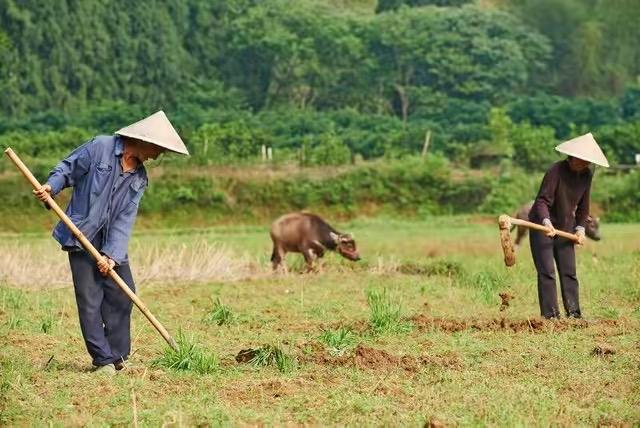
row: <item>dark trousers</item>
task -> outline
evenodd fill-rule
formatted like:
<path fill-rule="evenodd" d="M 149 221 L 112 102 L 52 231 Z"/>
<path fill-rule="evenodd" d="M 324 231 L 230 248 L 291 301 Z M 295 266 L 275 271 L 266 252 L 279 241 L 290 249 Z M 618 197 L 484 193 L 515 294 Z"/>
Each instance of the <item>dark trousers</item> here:
<path fill-rule="evenodd" d="M 537 273 L 537 279 L 538 293 L 541 315 L 548 318 L 560 316 L 558 307 L 554 260 L 557 265 L 564 308 L 568 316 L 580 316 L 579 297 L 579 285 L 576 274 L 575 250 L 573 242 L 560 237 L 550 238 L 543 233 L 532 230 L 530 234 L 530 246 Z"/>
<path fill-rule="evenodd" d="M 130 334 L 130 319 L 132 307 L 132 302 L 111 278 L 103 276 L 99 273 L 95 260 L 85 251 L 75 251 L 69 253 L 69 257 L 81 329 L 87 350 L 92 358 L 94 365 L 99 366 L 120 361 L 126 360 L 130 352 L 131 343 Z M 135 292 L 135 287 L 130 268 L 127 263 L 114 268 L 131 290 Z"/>

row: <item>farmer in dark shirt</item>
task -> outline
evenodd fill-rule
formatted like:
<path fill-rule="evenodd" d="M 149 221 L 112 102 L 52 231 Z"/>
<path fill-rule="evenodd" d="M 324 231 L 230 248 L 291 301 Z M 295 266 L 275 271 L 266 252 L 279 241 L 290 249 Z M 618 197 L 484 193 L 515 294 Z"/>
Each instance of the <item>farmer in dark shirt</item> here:
<path fill-rule="evenodd" d="M 590 133 L 566 142 L 556 147 L 557 151 L 569 155 L 567 159 L 554 164 L 545 175 L 529 216 L 530 221 L 543 224 L 550 230 L 548 233 L 532 231 L 530 241 L 531 250 L 537 272 L 538 293 L 541 315 L 547 318 L 560 318 L 560 313 L 558 308 L 554 261 L 557 265 L 564 307 L 568 317 L 581 318 L 579 302 L 579 284 L 577 278 L 574 245 L 573 241 L 556 237 L 556 229 L 576 234 L 580 245 L 584 244 L 586 222 L 589 215 L 590 191 L 593 173 L 589 165 L 594 164 L 609 167 L 608 161 Z"/>
<path fill-rule="evenodd" d="M 37 198 L 44 201 L 48 192 L 53 197 L 66 187 L 73 187 L 73 193 L 65 213 L 104 257 L 96 263 L 80 244 L 63 222 L 58 223 L 53 232 L 53 236 L 68 253 L 78 309 L 81 329 L 86 346 L 98 373 L 112 374 L 123 367 L 130 351 L 130 319 L 132 303 L 107 274 L 113 268 L 135 293 L 135 287 L 128 261 L 128 243 L 138 209 L 138 205 L 148 183 L 147 174 L 143 163 L 149 159 L 155 159 L 163 152 L 170 151 L 188 155 L 186 147 L 163 112 L 159 111 L 151 116 L 122 129 L 111 136 L 97 136 L 75 150 L 52 170 L 45 185 L 33 192 Z"/>

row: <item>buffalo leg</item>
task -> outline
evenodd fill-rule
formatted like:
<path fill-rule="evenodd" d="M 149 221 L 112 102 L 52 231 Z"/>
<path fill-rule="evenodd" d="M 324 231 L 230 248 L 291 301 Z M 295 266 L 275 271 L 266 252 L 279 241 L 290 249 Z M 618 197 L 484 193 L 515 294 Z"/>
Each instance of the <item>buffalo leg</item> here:
<path fill-rule="evenodd" d="M 517 229 L 517 234 L 515 242 L 515 247 L 518 247 L 526 235 L 527 234 L 527 230 L 526 228 L 522 226 L 518 226 Z"/>
<path fill-rule="evenodd" d="M 274 244 L 273 250 L 271 258 L 273 270 L 276 271 L 282 264 L 284 257 L 284 252 L 281 248 Z"/>
<path fill-rule="evenodd" d="M 306 272 L 312 272 L 313 270 L 313 254 L 312 249 L 307 247 L 302 249 L 301 252 L 305 260 L 307 268 Z"/>
<path fill-rule="evenodd" d="M 316 256 L 318 258 L 322 258 L 324 255 L 325 251 L 324 247 L 320 244 L 316 242 L 312 242 L 310 245 L 313 252 Z"/>

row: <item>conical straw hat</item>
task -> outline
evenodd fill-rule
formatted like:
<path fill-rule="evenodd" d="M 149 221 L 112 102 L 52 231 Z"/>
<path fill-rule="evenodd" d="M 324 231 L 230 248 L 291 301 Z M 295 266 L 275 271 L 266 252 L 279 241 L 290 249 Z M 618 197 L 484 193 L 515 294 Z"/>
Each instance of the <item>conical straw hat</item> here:
<path fill-rule="evenodd" d="M 610 166 L 605 156 L 591 133 L 586 134 L 575 138 L 558 145 L 555 149 L 559 152 L 590 162 L 601 166 L 608 167 Z"/>
<path fill-rule="evenodd" d="M 189 155 L 188 151 L 182 140 L 172 125 L 163 111 L 158 111 L 150 116 L 121 129 L 116 132 L 116 134 L 144 141 L 164 148 L 180 154 Z"/>

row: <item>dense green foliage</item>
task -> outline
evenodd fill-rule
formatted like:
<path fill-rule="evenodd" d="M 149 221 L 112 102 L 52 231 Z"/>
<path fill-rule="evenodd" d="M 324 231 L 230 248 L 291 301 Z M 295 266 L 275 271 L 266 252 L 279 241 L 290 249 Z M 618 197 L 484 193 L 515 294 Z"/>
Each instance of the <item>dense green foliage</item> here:
<path fill-rule="evenodd" d="M 169 114 L 194 156 L 189 160 L 168 160 L 179 168 L 198 165 L 253 164 L 270 148 L 274 164 L 325 165 L 332 167 L 376 158 L 395 159 L 419 155 L 429 134 L 429 153 L 445 158 L 465 176 L 467 167 L 505 170 L 514 167 L 539 174 L 557 157 L 552 148 L 563 139 L 591 130 L 613 164 L 631 164 L 640 149 L 640 55 L 637 49 L 639 6 L 634 0 L 615 0 L 615 5 L 599 0 L 418 0 L 294 2 L 283 0 L 160 0 L 132 5 L 121 0 L 88 1 L 0 0 L 0 147 L 13 146 L 42 179 L 54 163 L 92 135 L 111 132 L 162 107 Z M 466 212 L 504 205 L 483 178 L 468 189 L 459 182 L 435 188 L 416 171 L 393 175 L 401 197 L 380 195 L 366 187 L 396 167 L 382 170 L 359 168 L 334 192 L 297 190 L 315 188 L 316 184 L 281 181 L 255 184 L 256 201 L 271 203 L 270 195 L 281 192 L 276 205 L 284 209 L 329 204 L 352 210 L 357 187 L 380 197 L 376 204 L 398 203 L 402 212 L 405 188 L 413 206 L 429 212 Z M 190 203 L 207 204 L 226 200 L 221 193 L 201 195 L 201 185 L 177 174 L 167 186 Z M 166 204 L 150 190 L 147 202 L 150 206 Z M 423 200 L 417 201 L 411 181 L 419 183 Z"/>
<path fill-rule="evenodd" d="M 530 174 L 518 168 L 503 167 L 485 171 L 452 171 L 451 165 L 443 158 L 433 156 L 425 160 L 417 157 L 400 160 L 371 162 L 333 172 L 315 169 L 313 174 L 307 175 L 304 169 L 273 171 L 279 175 L 269 180 L 261 179 L 270 171 L 264 167 L 253 177 L 227 176 L 223 174 L 209 175 L 206 170 L 185 175 L 180 168 L 163 168 L 162 177 L 153 177 L 140 206 L 140 214 L 143 224 L 166 226 L 178 221 L 185 227 L 212 224 L 221 221 L 266 222 L 285 212 L 307 209 L 327 215 L 331 218 L 351 218 L 363 215 L 385 214 L 416 218 L 455 214 L 491 214 L 513 213 L 520 205 L 533 198 L 540 184 L 542 173 Z M 606 221 L 638 221 L 639 174 L 630 173 L 621 177 L 596 172 L 592 195 L 592 209 Z M 50 217 L 33 199 L 21 177 L 0 180 L 0 192 L 6 196 L 2 214 L 6 214 L 5 230 L 14 230 L 25 226 L 9 214 L 17 209 L 34 217 Z"/>

